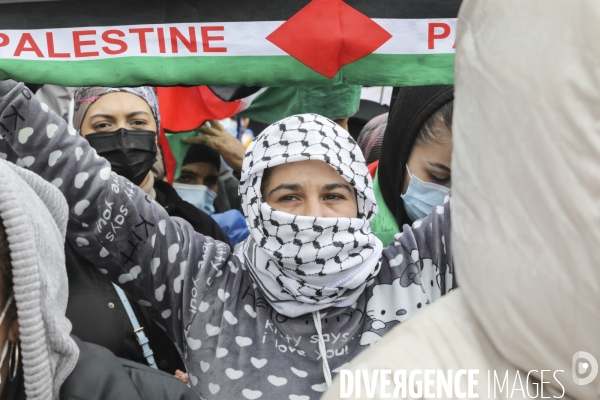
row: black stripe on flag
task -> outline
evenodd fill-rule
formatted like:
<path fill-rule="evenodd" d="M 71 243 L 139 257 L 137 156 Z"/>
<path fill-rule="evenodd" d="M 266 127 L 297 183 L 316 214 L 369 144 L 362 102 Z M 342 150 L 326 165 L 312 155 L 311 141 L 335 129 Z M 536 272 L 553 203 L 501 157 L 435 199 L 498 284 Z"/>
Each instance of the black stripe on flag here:
<path fill-rule="evenodd" d="M 199 23 L 259 21 L 286 21 L 310 2 L 306 0 L 146 0 L 66 1 L 12 2 L 8 0 L 0 0 L 0 30 L 13 29 L 27 30 L 98 26 L 111 26 L 180 23 Z M 461 0 L 346 0 L 346 3 L 371 18 L 408 19 L 435 18 L 453 18 L 457 16 Z"/>

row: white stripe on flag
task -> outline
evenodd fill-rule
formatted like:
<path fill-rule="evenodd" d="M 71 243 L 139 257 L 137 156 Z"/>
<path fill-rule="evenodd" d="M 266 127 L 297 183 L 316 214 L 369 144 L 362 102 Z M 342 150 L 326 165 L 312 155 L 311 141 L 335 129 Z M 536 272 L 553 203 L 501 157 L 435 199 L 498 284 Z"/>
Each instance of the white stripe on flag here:
<path fill-rule="evenodd" d="M 288 55 L 265 38 L 285 21 L 258 21 L 248 22 L 158 24 L 101 27 L 70 28 L 37 30 L 0 30 L 0 59 L 43 60 L 87 60 L 142 56 L 175 57 L 188 56 L 283 56 Z M 456 19 L 373 19 L 394 36 L 374 53 L 378 54 L 420 54 L 453 53 Z"/>
<path fill-rule="evenodd" d="M 251 95 L 244 98 L 240 99 L 240 103 L 237 109 L 235 114 L 239 113 L 246 109 L 251 105 L 255 98 L 256 98 L 265 92 L 268 88 L 269 87 L 264 87 L 259 90 L 255 93 Z"/>
<path fill-rule="evenodd" d="M 456 24 L 457 18 L 451 19 L 373 19 L 393 37 L 376 50 L 374 54 L 422 54 L 451 53 L 455 52 L 453 48 L 456 36 Z"/>

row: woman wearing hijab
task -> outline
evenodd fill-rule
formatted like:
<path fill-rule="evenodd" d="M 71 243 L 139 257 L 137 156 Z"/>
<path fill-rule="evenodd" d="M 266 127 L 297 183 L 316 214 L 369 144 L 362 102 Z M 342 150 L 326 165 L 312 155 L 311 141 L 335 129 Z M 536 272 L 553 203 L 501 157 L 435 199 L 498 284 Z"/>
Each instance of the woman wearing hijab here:
<path fill-rule="evenodd" d="M 119 359 L 106 349 L 83 341 L 70 335 L 71 324 L 65 316 L 67 304 L 68 287 L 63 248 L 68 220 L 68 209 L 65 199 L 55 187 L 31 172 L 0 159 L 0 400 L 40 400 L 59 399 L 110 400 L 191 399 L 194 395 L 185 385 L 169 375 L 141 364 Z"/>
<path fill-rule="evenodd" d="M 449 193 L 451 185 L 452 119 L 454 93 L 453 86 L 434 85 L 432 86 L 408 87 L 400 88 L 389 117 L 381 148 L 381 153 L 374 184 L 375 193 L 379 207 L 379 212 L 372 224 L 373 232 L 386 244 L 391 242 L 404 225 L 412 223 L 432 213 L 435 207 L 443 205 L 444 199 Z"/>
<path fill-rule="evenodd" d="M 13 81 L 0 82 L 0 118 L 8 116 L 14 106 L 24 118 L 15 128 L 17 133 L 0 141 L 0 149 L 12 162 L 23 163 L 49 181 L 82 182 L 60 186 L 70 206 L 69 241 L 83 244 L 76 249 L 149 311 L 156 322 L 163 327 L 184 358 L 193 390 L 202 398 L 271 399 L 317 399 L 327 389 L 334 374 L 362 350 L 373 344 L 394 326 L 403 322 L 451 289 L 453 281 L 450 229 L 450 200 L 435 213 L 416 224 L 387 249 L 371 232 L 370 223 L 377 210 L 370 177 L 361 152 L 349 134 L 329 119 L 313 114 L 294 115 L 271 125 L 258 136 L 245 153 L 240 184 L 243 208 L 251 233 L 233 255 L 226 244 L 197 233 L 183 220 L 171 217 L 132 182 L 111 172 L 109 162 L 98 156 L 79 135 L 70 135 L 65 124 L 40 104 L 23 96 L 24 86 Z M 48 156 L 59 150 L 62 155 L 51 169 L 47 167 Z M 23 142 L 18 132 L 28 127 L 35 132 Z M 44 134 L 50 125 L 55 132 L 51 139 Z M 123 221 L 118 230 L 111 228 L 116 220 Z M 74 152 L 78 146 L 83 151 L 78 159 Z"/>
<path fill-rule="evenodd" d="M 109 161 L 113 171 L 134 183 L 166 209 L 170 215 L 186 219 L 198 232 L 228 243 L 227 237 L 213 220 L 207 214 L 197 211 L 194 206 L 180 198 L 175 189 L 161 178 L 157 180 L 151 170 L 156 163 L 158 151 L 157 146 L 158 135 L 160 131 L 160 117 L 157 94 L 153 88 L 145 86 L 132 88 L 127 87 L 115 88 L 94 86 L 78 88 L 75 93 L 73 122 L 74 126 L 96 151 L 101 156 Z"/>

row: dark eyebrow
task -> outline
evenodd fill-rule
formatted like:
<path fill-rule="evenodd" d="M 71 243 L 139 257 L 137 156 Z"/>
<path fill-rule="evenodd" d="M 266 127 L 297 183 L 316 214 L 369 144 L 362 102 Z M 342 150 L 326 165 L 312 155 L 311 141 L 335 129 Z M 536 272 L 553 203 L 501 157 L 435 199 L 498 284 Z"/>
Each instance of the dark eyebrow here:
<path fill-rule="evenodd" d="M 428 162 L 431 166 L 439 168 L 448 172 L 451 172 L 450 168 L 449 168 L 444 165 L 437 163 Z"/>
<path fill-rule="evenodd" d="M 144 111 L 140 111 L 142 110 L 138 111 L 134 111 L 126 115 L 128 116 L 125 117 L 130 118 L 136 116 L 140 114 L 144 114 L 150 117 L 150 114 Z"/>
<path fill-rule="evenodd" d="M 302 186 L 298 184 L 282 184 L 272 189 L 268 194 L 268 196 L 270 196 L 275 192 L 281 190 L 288 190 L 297 191 L 302 189 Z"/>
<path fill-rule="evenodd" d="M 130 113 L 125 117 L 130 118 L 131 118 L 141 114 L 144 114 L 150 117 L 150 114 L 144 111 L 139 110 L 141 111 L 135 111 Z M 100 117 L 113 120 L 116 118 L 112 115 L 108 114 L 96 114 L 92 116 L 91 115 L 90 119 Z"/>
<path fill-rule="evenodd" d="M 322 189 L 325 191 L 329 191 L 342 188 L 348 191 L 350 194 L 354 194 L 354 193 L 350 185 L 339 183 L 330 183 L 332 184 L 328 184 L 324 185 Z"/>
<path fill-rule="evenodd" d="M 114 116 L 113 116 L 109 114 L 95 114 L 90 117 L 90 119 L 94 118 L 98 118 L 99 117 L 108 119 L 113 120 L 115 119 Z"/>

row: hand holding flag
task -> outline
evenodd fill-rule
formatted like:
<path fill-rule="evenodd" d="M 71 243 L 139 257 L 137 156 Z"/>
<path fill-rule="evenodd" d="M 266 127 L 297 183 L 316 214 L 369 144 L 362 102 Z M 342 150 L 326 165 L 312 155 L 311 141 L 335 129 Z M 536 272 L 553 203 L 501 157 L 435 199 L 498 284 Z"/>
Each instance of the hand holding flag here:
<path fill-rule="evenodd" d="M 182 139 L 182 142 L 188 144 L 204 144 L 213 148 L 221 155 L 226 163 L 237 173 L 241 173 L 243 159 L 245 151 L 245 148 L 241 142 L 230 134 L 217 120 L 208 120 L 209 125 L 206 123 L 200 126 L 197 131 L 202 134 L 191 138 Z"/>

